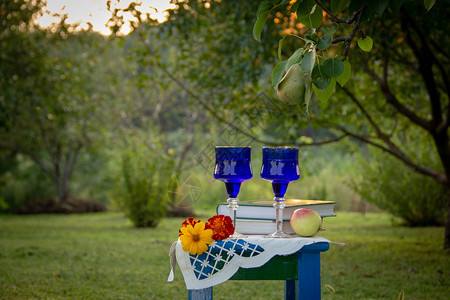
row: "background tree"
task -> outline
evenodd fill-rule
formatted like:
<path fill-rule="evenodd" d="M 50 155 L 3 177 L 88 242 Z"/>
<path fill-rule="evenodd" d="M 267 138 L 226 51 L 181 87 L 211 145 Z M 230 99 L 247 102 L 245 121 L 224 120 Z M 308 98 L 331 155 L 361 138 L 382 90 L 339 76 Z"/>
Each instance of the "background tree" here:
<path fill-rule="evenodd" d="M 105 101 L 111 95 L 111 91 L 105 84 L 105 80 L 113 77 L 114 68 L 109 69 L 108 56 L 102 55 L 109 46 L 104 37 L 88 32 L 71 33 L 71 29 L 66 25 L 63 18 L 58 26 L 54 28 L 54 32 L 37 28 L 33 23 L 34 18 L 41 13 L 43 5 L 41 1 L 2 1 L 0 9 L 2 16 L 0 38 L 2 53 L 0 60 L 1 113 L 0 118 L 0 148 L 13 154 L 21 154 L 32 160 L 50 179 L 55 186 L 58 200 L 65 203 L 70 197 L 70 180 L 81 152 L 91 146 L 101 135 L 101 127 L 96 124 L 104 123 L 106 114 L 102 114 L 106 106 Z M 92 45 L 90 52 L 85 45 Z"/>
<path fill-rule="evenodd" d="M 290 6 L 295 8 L 300 22 L 312 30 L 303 37 L 310 52 L 327 50 L 329 58 L 310 60 L 306 54 L 296 61 L 309 69 L 303 69 L 307 78 L 305 87 L 312 86 L 316 94 L 316 99 L 321 106 L 316 110 L 317 116 L 312 116 L 313 122 L 325 124 L 336 131 L 383 150 L 399 159 L 415 171 L 432 178 L 447 188 L 447 215 L 444 248 L 450 247 L 450 148 L 448 134 L 448 128 L 450 123 L 448 70 L 449 56 L 444 49 L 449 45 L 445 33 L 449 28 L 441 16 L 449 14 L 448 2 L 444 1 L 439 2 L 431 9 L 435 1 L 424 1 L 426 10 L 421 2 L 413 1 L 331 1 L 327 3 L 319 1 L 298 1 Z M 402 136 L 411 127 L 419 127 L 422 135 L 431 137 L 434 145 L 430 151 L 435 151 L 441 163 L 437 169 L 425 164 L 407 151 L 408 145 L 402 144 Z M 360 65 L 366 75 L 358 76 L 349 87 L 345 86 L 346 80 L 341 79 L 346 72 L 346 65 L 342 62 L 350 58 L 352 69 L 359 71 Z M 358 46 L 365 51 L 370 51 L 372 47 L 371 40 L 375 41 L 375 49 L 368 55 L 353 54 L 350 50 L 356 35 L 358 35 Z M 323 24 L 321 15 L 315 27 L 309 23 L 317 17 L 314 12 L 318 9 L 325 11 L 328 17 Z M 341 61 L 330 45 L 344 43 Z M 336 88 L 335 80 L 343 87 L 337 88 L 338 96 L 331 102 L 326 102 Z M 269 1 L 264 1 L 257 16 L 266 18 L 270 14 L 265 15 L 260 11 L 269 6 Z M 326 28 L 338 25 L 336 30 L 317 32 L 315 28 L 322 26 Z M 286 4 L 286 1 L 271 1 L 269 12 L 278 5 Z M 305 104 L 309 105 L 309 95 L 305 95 Z M 339 24 L 350 24 L 350 28 L 340 27 Z M 352 103 L 353 109 L 346 104 L 348 100 Z M 359 77 L 365 81 L 355 81 Z M 295 59 L 294 54 L 290 59 Z M 255 28 L 259 26 L 257 21 Z"/>

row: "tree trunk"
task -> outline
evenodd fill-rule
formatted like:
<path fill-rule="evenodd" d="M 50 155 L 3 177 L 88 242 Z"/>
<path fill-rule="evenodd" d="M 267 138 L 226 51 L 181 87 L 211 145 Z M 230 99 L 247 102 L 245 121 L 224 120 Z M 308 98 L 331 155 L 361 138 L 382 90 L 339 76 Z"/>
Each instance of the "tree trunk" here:
<path fill-rule="evenodd" d="M 448 184 L 446 185 L 447 189 L 447 203 L 447 213 L 445 227 L 444 245 L 444 249 L 449 249 L 450 247 L 450 185 Z"/>
<path fill-rule="evenodd" d="M 59 180 L 56 182 L 57 188 L 57 193 L 59 202 L 62 203 L 66 202 L 69 198 L 69 179 L 64 176 L 60 176 L 57 180 Z"/>
<path fill-rule="evenodd" d="M 444 182 L 439 182 L 444 184 L 446 188 L 446 217 L 445 226 L 444 245 L 444 249 L 450 249 L 450 155 L 449 138 L 446 128 L 445 130 L 433 132 L 433 137 L 439 157 L 442 163 L 446 178 Z"/>

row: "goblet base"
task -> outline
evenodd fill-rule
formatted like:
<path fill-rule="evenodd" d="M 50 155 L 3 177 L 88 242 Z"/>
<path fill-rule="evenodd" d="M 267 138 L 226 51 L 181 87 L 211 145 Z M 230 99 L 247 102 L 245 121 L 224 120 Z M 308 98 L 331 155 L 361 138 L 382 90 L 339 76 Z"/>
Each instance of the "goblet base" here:
<path fill-rule="evenodd" d="M 228 237 L 228 239 L 235 239 L 244 238 L 248 237 L 248 236 L 238 233 L 239 232 L 234 232 L 233 234 Z"/>
<path fill-rule="evenodd" d="M 274 232 L 274 233 L 263 236 L 266 238 L 293 238 L 295 237 L 289 234 L 287 234 L 283 232 Z"/>

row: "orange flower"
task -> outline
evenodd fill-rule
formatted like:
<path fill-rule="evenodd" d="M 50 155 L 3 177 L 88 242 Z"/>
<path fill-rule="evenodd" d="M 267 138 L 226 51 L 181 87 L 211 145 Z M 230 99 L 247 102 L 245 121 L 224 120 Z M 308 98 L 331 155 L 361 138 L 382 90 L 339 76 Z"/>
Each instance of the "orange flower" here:
<path fill-rule="evenodd" d="M 207 251 L 208 247 L 207 245 L 212 243 L 213 241 L 212 237 L 213 231 L 205 228 L 206 224 L 200 220 L 193 226 L 189 224 L 185 226 L 180 228 L 181 233 L 180 238 L 183 250 L 188 251 L 192 255 L 199 255 Z"/>
<path fill-rule="evenodd" d="M 182 222 L 182 227 L 187 227 L 185 226 L 190 225 L 194 227 L 196 223 L 202 222 L 199 220 L 195 220 L 193 219 L 195 218 L 191 217 Z M 183 235 L 182 234 L 181 229 L 179 229 L 179 236 Z"/>
<path fill-rule="evenodd" d="M 221 215 L 217 215 L 208 219 L 209 225 L 213 232 L 212 238 L 217 241 L 222 240 L 227 238 L 234 233 L 235 229 L 232 223 L 232 219 L 228 216 Z"/>
<path fill-rule="evenodd" d="M 191 225 L 193 228 L 196 224 L 203 221 L 199 220 L 194 220 L 193 216 L 182 222 L 182 227 L 186 227 L 187 225 Z M 205 229 L 210 229 L 210 227 L 208 223 L 205 223 Z M 183 235 L 182 234 L 181 229 L 179 229 L 179 236 Z"/>

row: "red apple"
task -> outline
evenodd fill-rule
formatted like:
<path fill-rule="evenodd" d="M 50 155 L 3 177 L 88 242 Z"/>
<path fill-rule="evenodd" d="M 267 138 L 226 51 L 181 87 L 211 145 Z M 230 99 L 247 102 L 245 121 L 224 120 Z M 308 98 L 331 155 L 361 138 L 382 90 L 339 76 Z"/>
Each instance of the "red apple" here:
<path fill-rule="evenodd" d="M 301 208 L 294 211 L 291 216 L 290 221 L 291 226 L 294 231 L 300 236 L 308 237 L 313 236 L 321 229 L 322 223 L 322 219 L 318 213 L 315 210 L 303 208 Z"/>

